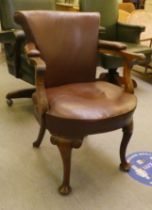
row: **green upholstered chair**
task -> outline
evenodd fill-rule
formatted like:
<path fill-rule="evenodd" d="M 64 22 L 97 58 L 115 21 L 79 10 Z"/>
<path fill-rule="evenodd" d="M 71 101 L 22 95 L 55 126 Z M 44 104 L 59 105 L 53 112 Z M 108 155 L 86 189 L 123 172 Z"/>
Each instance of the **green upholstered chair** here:
<path fill-rule="evenodd" d="M 118 21 L 118 1 L 116 0 L 81 0 L 79 1 L 80 11 L 87 11 L 91 12 L 96 11 L 100 13 L 101 13 L 101 22 L 103 27 L 105 27 L 105 31 L 100 35 L 102 39 L 114 41 L 119 41 L 125 43 L 127 46 L 128 53 L 129 52 L 144 53 L 146 58 L 143 62 L 145 63 L 149 63 L 151 58 L 152 49 L 146 46 L 141 45 L 140 42 L 140 35 L 143 30 L 144 32 L 144 27 L 140 26 L 131 25 L 120 23 Z M 107 74 L 102 74 L 101 77 L 113 83 L 119 83 L 120 85 L 120 81 L 116 70 L 117 68 L 123 66 L 123 61 L 121 60 L 123 59 L 118 56 L 113 56 L 106 54 L 102 54 L 101 57 L 101 66 L 104 68 L 109 70 Z"/>
<path fill-rule="evenodd" d="M 17 10 L 51 10 L 55 9 L 55 0 L 0 0 L 0 20 L 1 24 L 2 32 L 0 32 L 0 42 L 4 44 L 4 49 L 6 57 L 9 73 L 15 76 L 15 77 L 25 81 L 31 84 L 34 84 L 34 68 L 28 62 L 23 51 L 23 44 L 25 40 L 25 36 L 23 30 L 22 32 L 21 27 L 14 22 L 14 12 Z M 8 104 L 11 105 L 12 103 L 12 99 L 14 98 L 18 98 L 31 97 L 32 92 L 33 94 L 33 89 L 28 89 L 24 90 L 21 90 L 9 93 L 6 96 Z"/>

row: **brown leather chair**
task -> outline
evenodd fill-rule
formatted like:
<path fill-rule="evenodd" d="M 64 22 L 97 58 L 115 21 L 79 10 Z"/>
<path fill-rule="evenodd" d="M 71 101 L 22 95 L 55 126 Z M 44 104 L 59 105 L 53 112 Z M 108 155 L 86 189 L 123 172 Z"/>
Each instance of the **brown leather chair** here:
<path fill-rule="evenodd" d="M 129 170 L 130 166 L 127 162 L 125 156 L 127 146 L 133 131 L 133 114 L 137 104 L 136 97 L 132 94 L 126 92 L 123 88 L 107 82 L 96 80 L 96 59 L 97 47 L 99 52 L 104 51 L 111 52 L 109 48 L 114 49 L 113 53 L 123 54 L 125 69 L 124 67 L 125 89 L 129 92 L 133 91 L 131 86 L 130 71 L 128 71 L 128 61 L 137 56 L 125 53 L 126 46 L 116 43 L 112 44 L 107 42 L 98 41 L 99 13 L 77 13 L 40 11 L 34 12 L 22 11 L 16 13 L 15 18 L 16 22 L 21 24 L 27 35 L 28 41 L 25 50 L 31 61 L 34 64 L 36 72 L 36 91 L 33 95 L 33 100 L 37 117 L 40 123 L 40 131 L 37 139 L 33 144 L 34 147 L 39 147 L 42 141 L 46 128 L 51 134 L 51 142 L 58 146 L 60 152 L 62 157 L 64 170 L 63 182 L 58 191 L 62 194 L 67 194 L 71 192 L 70 181 L 71 154 L 72 148 L 79 148 L 85 136 L 92 134 L 107 132 L 119 129 L 123 130 L 123 136 L 120 148 L 120 157 L 121 161 L 120 168 L 125 171 Z"/>

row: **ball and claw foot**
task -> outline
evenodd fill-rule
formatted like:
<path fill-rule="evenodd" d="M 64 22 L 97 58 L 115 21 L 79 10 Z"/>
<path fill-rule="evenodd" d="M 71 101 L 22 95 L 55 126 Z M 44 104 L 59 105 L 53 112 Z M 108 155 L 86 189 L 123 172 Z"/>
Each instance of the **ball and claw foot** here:
<path fill-rule="evenodd" d="M 13 100 L 11 99 L 7 99 L 7 102 L 6 100 L 8 107 L 9 105 L 9 107 L 13 105 Z"/>
<path fill-rule="evenodd" d="M 39 144 L 36 140 L 34 143 L 33 141 L 33 147 L 35 148 L 39 148 L 40 145 Z"/>
<path fill-rule="evenodd" d="M 71 193 L 72 189 L 70 186 L 61 185 L 59 188 L 59 193 L 62 195 L 67 195 Z"/>
<path fill-rule="evenodd" d="M 128 172 L 130 170 L 131 166 L 130 164 L 126 162 L 127 163 L 123 163 L 123 165 L 121 162 L 120 166 L 120 170 L 124 172 Z"/>

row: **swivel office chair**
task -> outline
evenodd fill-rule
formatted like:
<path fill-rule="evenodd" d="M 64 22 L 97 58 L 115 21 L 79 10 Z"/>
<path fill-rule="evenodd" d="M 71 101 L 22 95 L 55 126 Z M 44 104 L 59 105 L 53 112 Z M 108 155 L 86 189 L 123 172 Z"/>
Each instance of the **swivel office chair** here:
<path fill-rule="evenodd" d="M 121 23 L 118 22 L 118 14 L 119 16 L 118 9 L 118 1 L 116 0 L 81 0 L 79 1 L 80 11 L 81 11 L 87 12 L 85 11 L 92 12 L 99 12 L 101 15 L 101 25 L 106 29 L 99 35 L 102 39 L 114 41 L 119 41 L 125 43 L 127 46 L 127 51 L 130 52 L 141 53 L 145 54 L 145 58 L 147 59 L 141 62 L 146 64 L 150 62 L 151 58 L 152 50 L 151 48 L 140 44 L 140 35 L 143 30 L 144 32 L 144 27 L 132 25 Z M 106 69 L 108 69 L 108 74 L 101 74 L 101 78 L 109 81 L 113 83 L 121 85 L 121 80 L 117 72 L 117 68 L 123 66 L 123 62 L 121 57 L 117 56 L 112 56 L 108 54 L 102 54 L 101 57 L 101 66 Z"/>
<path fill-rule="evenodd" d="M 35 84 L 34 83 L 35 78 L 34 73 L 35 75 L 33 66 L 29 64 L 23 50 L 24 40 L 25 42 L 25 35 L 20 26 L 14 22 L 14 12 L 17 10 L 37 10 L 41 9 L 46 10 L 51 10 L 55 9 L 55 0 L 0 0 L 0 20 L 1 24 L 2 32 L 0 32 L 0 42 L 4 45 L 4 49 L 6 57 L 6 61 L 8 66 L 9 73 L 15 76 L 15 77 L 25 81 L 31 84 Z M 17 91 L 8 93 L 6 96 L 7 101 L 8 105 L 12 105 L 13 101 L 11 100 L 14 98 L 18 98 L 31 97 L 32 94 L 34 90 L 34 88 L 30 89 L 20 90 Z"/>

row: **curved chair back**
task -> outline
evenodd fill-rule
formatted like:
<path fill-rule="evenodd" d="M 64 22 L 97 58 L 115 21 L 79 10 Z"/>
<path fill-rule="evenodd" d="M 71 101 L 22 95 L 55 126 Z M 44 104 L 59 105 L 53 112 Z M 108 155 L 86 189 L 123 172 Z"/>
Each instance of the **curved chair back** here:
<path fill-rule="evenodd" d="M 42 58 L 45 60 L 47 69 L 46 70 L 46 87 L 62 85 L 70 83 L 81 82 L 87 82 L 92 81 L 92 78 L 95 78 L 96 68 L 96 56 L 98 40 L 99 17 L 98 13 L 77 13 L 74 15 L 71 11 L 70 13 L 60 12 L 53 12 L 48 11 L 44 13 L 44 11 L 37 11 L 37 13 L 31 12 L 21 12 L 16 13 L 15 19 L 23 26 L 23 28 L 28 35 L 31 34 L 31 37 L 26 37 L 32 39 L 33 39 L 41 53 Z M 24 19 L 27 15 L 29 18 Z M 25 16 L 21 16 L 22 13 Z"/>

